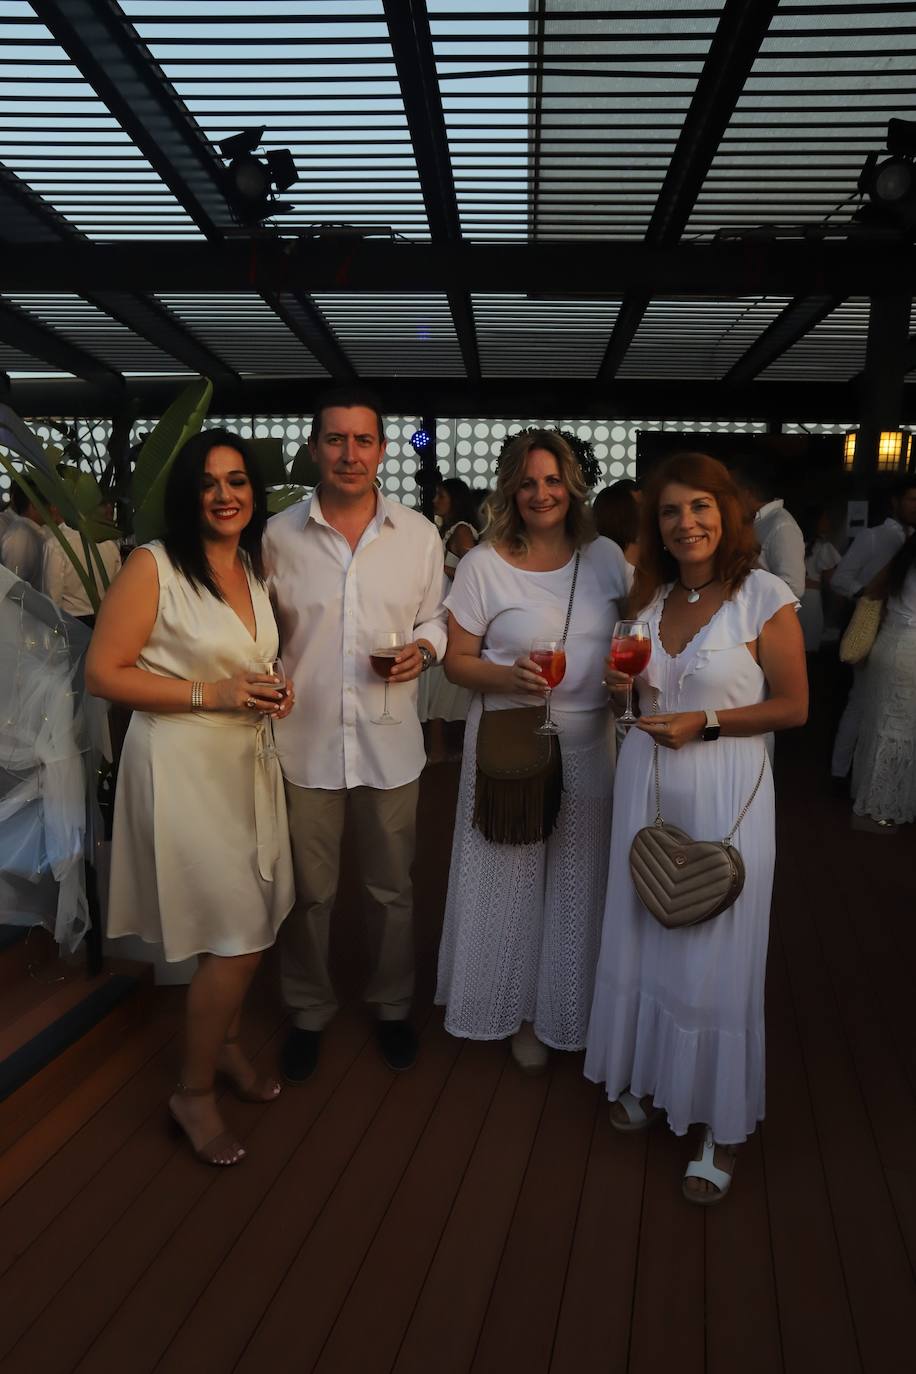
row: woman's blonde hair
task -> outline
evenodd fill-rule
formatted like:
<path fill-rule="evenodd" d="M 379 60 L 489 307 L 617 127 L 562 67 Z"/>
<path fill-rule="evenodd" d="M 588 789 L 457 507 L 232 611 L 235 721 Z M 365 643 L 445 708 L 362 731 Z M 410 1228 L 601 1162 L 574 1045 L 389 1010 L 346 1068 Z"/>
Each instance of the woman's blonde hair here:
<path fill-rule="evenodd" d="M 579 548 L 596 537 L 590 510 L 586 503 L 587 489 L 580 467 L 569 445 L 558 432 L 542 429 L 529 430 L 515 436 L 506 446 L 501 456 L 495 489 L 486 502 L 486 522 L 483 532 L 483 539 L 502 545 L 515 555 L 527 552 L 529 544 L 524 524 L 519 514 L 515 498 L 524 480 L 528 456 L 533 450 L 544 449 L 555 457 L 560 477 L 571 498 L 566 520 L 566 529 L 575 547 Z"/>

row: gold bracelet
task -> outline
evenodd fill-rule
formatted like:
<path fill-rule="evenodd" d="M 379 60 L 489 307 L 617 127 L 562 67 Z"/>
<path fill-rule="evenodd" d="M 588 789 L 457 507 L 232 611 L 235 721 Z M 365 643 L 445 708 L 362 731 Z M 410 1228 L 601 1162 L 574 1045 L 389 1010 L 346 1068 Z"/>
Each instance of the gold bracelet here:
<path fill-rule="evenodd" d="M 203 682 L 192 682 L 191 687 L 191 712 L 198 712 L 203 710 Z"/>

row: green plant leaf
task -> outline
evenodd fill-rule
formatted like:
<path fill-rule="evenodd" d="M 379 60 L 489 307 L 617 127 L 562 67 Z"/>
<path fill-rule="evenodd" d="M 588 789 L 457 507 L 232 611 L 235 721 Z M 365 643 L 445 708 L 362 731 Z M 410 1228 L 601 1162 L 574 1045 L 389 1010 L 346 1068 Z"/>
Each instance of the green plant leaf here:
<path fill-rule="evenodd" d="M 193 435 L 200 431 L 212 397 L 213 385 L 209 379 L 202 379 L 186 387 L 167 410 L 143 444 L 136 460 L 132 489 L 134 509 L 134 533 L 138 544 L 146 543 L 162 534 L 164 523 L 164 495 L 169 469 L 182 445 Z"/>
<path fill-rule="evenodd" d="M 287 479 L 282 438 L 251 438 L 244 440 L 258 467 L 265 486 L 272 487 L 284 484 Z"/>
<path fill-rule="evenodd" d="M 303 486 L 292 485 L 280 486 L 268 491 L 268 511 L 272 516 L 303 500 L 309 494 Z"/>
<path fill-rule="evenodd" d="M 311 488 L 317 486 L 320 480 L 320 471 L 312 456 L 307 444 L 303 444 L 296 454 L 291 467 L 289 475 L 291 482 Z"/>

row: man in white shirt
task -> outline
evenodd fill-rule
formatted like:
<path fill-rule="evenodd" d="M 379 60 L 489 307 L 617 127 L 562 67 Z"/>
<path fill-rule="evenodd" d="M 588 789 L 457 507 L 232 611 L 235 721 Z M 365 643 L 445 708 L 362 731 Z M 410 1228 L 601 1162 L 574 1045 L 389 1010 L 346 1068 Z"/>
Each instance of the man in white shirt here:
<path fill-rule="evenodd" d="M 891 516 L 880 525 L 861 530 L 835 569 L 830 590 L 851 601 L 861 594 L 875 575 L 891 561 L 916 525 L 916 477 L 910 476 L 902 479 L 895 488 L 891 503 Z M 836 733 L 831 761 L 831 774 L 838 783 L 847 777 L 852 766 L 864 705 L 864 664 L 854 671 L 849 696 Z"/>
<path fill-rule="evenodd" d="M 91 626 L 94 624 L 94 609 L 80 578 L 57 538 L 51 537 L 45 542 L 44 557 L 44 592 L 61 610 Z M 109 584 L 121 567 L 121 556 L 117 543 L 111 539 L 97 545 L 98 553 L 105 568 Z M 79 532 L 65 525 L 58 527 L 84 568 L 86 555 Z M 90 574 L 101 599 L 106 589 L 90 550 L 89 561 Z"/>
<path fill-rule="evenodd" d="M 0 537 L 0 562 L 18 577 L 40 592 L 44 590 L 44 561 L 45 543 L 48 532 L 44 525 L 44 518 L 32 504 L 19 485 L 14 482 L 11 492 L 11 506 L 14 514 Z"/>
<path fill-rule="evenodd" d="M 794 518 L 785 508 L 783 500 L 775 498 L 773 478 L 768 465 L 755 459 L 743 459 L 732 468 L 732 475 L 745 500 L 747 508 L 753 519 L 754 532 L 760 546 L 759 566 L 781 578 L 800 601 L 804 594 L 806 583 L 805 556 L 805 541 L 800 527 Z"/>
<path fill-rule="evenodd" d="M 286 785 L 298 900 L 281 931 L 282 988 L 294 1021 L 280 1060 L 287 1079 L 302 1082 L 316 1066 L 321 1031 L 338 1008 L 328 968 L 329 922 L 337 891 L 341 842 L 347 810 L 352 814 L 365 896 L 378 928 L 378 950 L 365 998 L 376 1008 L 378 1045 L 388 1066 L 407 1069 L 416 1058 L 416 1037 L 407 1019 L 413 994 L 414 971 L 411 869 L 414 857 L 417 796 L 425 755 L 417 710 L 417 677 L 443 654 L 447 643 L 442 547 L 435 526 L 416 511 L 384 499 L 375 478 L 385 451 L 383 421 L 373 397 L 355 388 L 329 395 L 316 410 L 309 445 L 322 477 L 312 497 L 269 521 L 264 552 L 280 631 L 284 667 L 296 690 L 297 708 L 275 728 Z M 379 723 L 385 687 L 369 663 L 379 635 L 400 630 L 406 639 L 390 673 L 390 713 L 397 723 Z"/>

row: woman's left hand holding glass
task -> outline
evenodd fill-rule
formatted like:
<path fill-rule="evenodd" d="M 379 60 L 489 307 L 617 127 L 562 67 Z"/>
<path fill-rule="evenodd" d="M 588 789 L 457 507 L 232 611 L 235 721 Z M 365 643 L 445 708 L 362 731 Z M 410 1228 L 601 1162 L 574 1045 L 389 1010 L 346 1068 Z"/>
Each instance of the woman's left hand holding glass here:
<path fill-rule="evenodd" d="M 704 712 L 695 711 L 691 712 L 665 713 L 640 717 L 635 727 L 653 737 L 661 747 L 677 750 L 689 743 L 697 741 L 706 725 L 706 716 Z"/>

